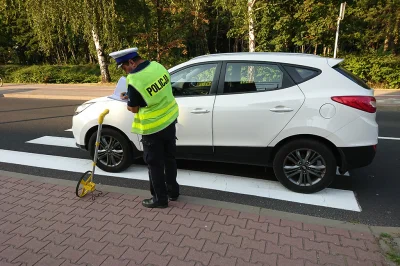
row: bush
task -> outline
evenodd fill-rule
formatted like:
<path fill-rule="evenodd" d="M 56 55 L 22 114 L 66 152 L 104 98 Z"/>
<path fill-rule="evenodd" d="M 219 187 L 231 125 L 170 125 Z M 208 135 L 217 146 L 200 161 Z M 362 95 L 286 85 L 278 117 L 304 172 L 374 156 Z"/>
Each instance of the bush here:
<path fill-rule="evenodd" d="M 36 65 L 32 66 L 6 66 L 0 67 L 0 73 L 4 78 L 5 82 L 10 83 L 95 83 L 100 81 L 100 72 L 97 66 L 94 65 L 74 66 L 40 65 Z"/>
<path fill-rule="evenodd" d="M 59 84 L 68 83 L 96 83 L 101 82 L 101 75 L 99 65 L 74 65 L 70 66 L 44 65 L 23 66 L 11 65 L 6 66 L 0 66 L 0 74 L 3 78 L 4 82 L 11 83 L 55 83 Z M 120 69 L 116 69 L 116 65 L 109 65 L 109 70 L 112 82 L 116 82 L 125 73 Z"/>
<path fill-rule="evenodd" d="M 5 66 L 0 66 L 0 74 L 6 83 L 97 83 L 101 81 L 100 69 L 98 65 L 68 65 L 64 66 L 52 65 L 43 65 L 25 66 L 7 65 Z M 400 89 L 400 58 L 392 55 L 345 55 L 344 58 L 343 66 L 369 83 L 373 88 L 381 88 Z M 115 61 L 109 65 L 109 71 L 111 78 L 111 82 L 117 82 L 120 77 L 125 75 L 124 71 L 116 68 Z M 167 63 L 166 67 L 171 66 Z"/>
<path fill-rule="evenodd" d="M 400 89 L 400 58 L 392 55 L 381 55 L 383 56 L 371 55 L 358 56 L 356 55 L 348 55 L 344 57 L 343 66 L 352 72 L 368 82 L 368 84 L 374 88 L 396 89 Z"/>

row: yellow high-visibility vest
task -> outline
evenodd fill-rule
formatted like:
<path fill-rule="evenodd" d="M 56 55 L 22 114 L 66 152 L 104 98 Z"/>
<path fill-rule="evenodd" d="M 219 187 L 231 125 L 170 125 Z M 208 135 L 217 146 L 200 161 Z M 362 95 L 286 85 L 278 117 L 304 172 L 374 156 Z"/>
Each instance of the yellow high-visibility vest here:
<path fill-rule="evenodd" d="M 175 121 L 179 115 L 179 108 L 172 92 L 172 87 L 170 81 L 170 74 L 162 65 L 157 62 L 152 62 L 145 68 L 138 72 L 129 74 L 127 77 L 127 84 L 132 85 L 142 96 L 148 107 L 140 107 L 139 112 L 135 114 L 133 123 L 132 124 L 132 132 L 137 134 L 146 135 L 158 132 L 165 128 Z"/>

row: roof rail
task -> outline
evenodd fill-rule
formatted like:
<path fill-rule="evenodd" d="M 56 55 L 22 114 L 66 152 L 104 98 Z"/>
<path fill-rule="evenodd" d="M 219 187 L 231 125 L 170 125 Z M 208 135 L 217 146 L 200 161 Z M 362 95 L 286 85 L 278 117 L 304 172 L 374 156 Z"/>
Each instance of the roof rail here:
<path fill-rule="evenodd" d="M 278 52 L 232 52 L 230 53 L 218 53 L 202 55 L 195 57 L 189 60 L 190 61 L 191 60 L 208 57 L 234 55 L 238 56 L 236 55 L 244 56 L 257 54 L 262 55 L 273 55 L 292 56 L 302 56 L 321 57 L 318 55 L 303 53 L 298 53 Z"/>

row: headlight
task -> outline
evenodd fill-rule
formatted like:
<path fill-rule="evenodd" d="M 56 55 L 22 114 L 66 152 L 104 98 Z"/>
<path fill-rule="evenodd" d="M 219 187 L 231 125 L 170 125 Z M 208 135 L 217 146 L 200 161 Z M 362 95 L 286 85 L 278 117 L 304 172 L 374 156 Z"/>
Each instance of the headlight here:
<path fill-rule="evenodd" d="M 79 114 L 80 113 L 90 106 L 91 104 L 92 106 L 93 102 L 88 102 L 90 103 L 85 103 L 79 106 L 75 109 L 75 115 Z"/>

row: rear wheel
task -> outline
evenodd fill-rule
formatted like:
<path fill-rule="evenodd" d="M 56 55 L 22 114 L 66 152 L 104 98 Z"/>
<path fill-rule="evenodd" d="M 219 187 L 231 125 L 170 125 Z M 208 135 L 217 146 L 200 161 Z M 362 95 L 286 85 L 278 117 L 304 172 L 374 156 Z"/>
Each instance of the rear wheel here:
<path fill-rule="evenodd" d="M 120 172 L 128 168 L 132 164 L 133 156 L 131 147 L 129 141 L 126 136 L 114 129 L 108 128 L 103 128 L 101 134 L 100 139 L 100 143 L 98 153 L 97 166 L 101 169 L 107 172 Z M 95 131 L 90 138 L 88 145 L 91 158 L 94 159 L 96 137 L 97 135 L 97 131 Z"/>
<path fill-rule="evenodd" d="M 331 184 L 336 174 L 337 163 L 334 155 L 330 148 L 323 143 L 319 141 L 307 139 L 298 139 L 290 142 L 284 145 L 277 153 L 274 160 L 273 166 L 276 177 L 285 187 L 295 192 L 304 193 L 314 193 L 322 190 Z"/>

